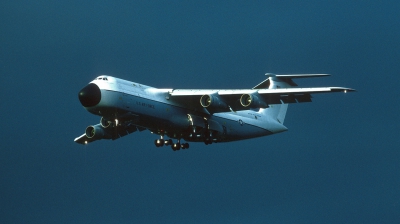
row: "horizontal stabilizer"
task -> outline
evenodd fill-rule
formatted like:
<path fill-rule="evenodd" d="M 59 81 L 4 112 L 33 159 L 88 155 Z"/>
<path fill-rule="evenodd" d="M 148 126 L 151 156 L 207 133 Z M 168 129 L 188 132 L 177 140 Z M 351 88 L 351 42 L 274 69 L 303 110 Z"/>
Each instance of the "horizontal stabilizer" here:
<path fill-rule="evenodd" d="M 331 76 L 328 74 L 294 74 L 278 75 L 270 73 L 267 73 L 265 74 L 268 78 L 254 87 L 252 88 L 255 89 L 265 89 L 269 88 L 270 84 L 270 77 L 275 77 L 287 83 L 291 86 L 298 86 L 294 81 L 293 83 L 292 79 L 297 78 L 311 78 L 320 77 Z"/>
<path fill-rule="evenodd" d="M 286 75 L 276 75 L 276 77 L 281 78 L 291 78 L 289 79 L 298 78 L 309 78 L 320 77 L 331 76 L 328 74 L 288 74 Z"/>

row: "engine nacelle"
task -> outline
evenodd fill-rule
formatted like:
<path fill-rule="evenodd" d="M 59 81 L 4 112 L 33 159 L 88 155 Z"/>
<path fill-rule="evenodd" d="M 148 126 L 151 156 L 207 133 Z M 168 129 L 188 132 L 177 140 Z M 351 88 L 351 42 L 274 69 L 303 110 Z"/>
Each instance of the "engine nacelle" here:
<path fill-rule="evenodd" d="M 86 137 L 93 140 L 97 140 L 105 138 L 108 138 L 107 133 L 104 128 L 103 128 L 101 124 L 96 124 L 98 125 L 88 126 L 85 131 Z"/>
<path fill-rule="evenodd" d="M 254 93 L 252 94 L 243 94 L 240 99 L 240 102 L 243 107 L 258 108 L 267 108 L 268 106 L 268 104 L 262 100 L 259 94 Z"/>
<path fill-rule="evenodd" d="M 112 123 L 112 122 L 108 120 L 103 117 L 101 117 L 100 122 L 101 126 L 104 128 L 108 128 Z"/>
<path fill-rule="evenodd" d="M 200 102 L 201 106 L 205 108 L 216 109 L 216 110 L 220 109 L 224 110 L 228 108 L 228 106 L 223 100 L 219 98 L 217 94 L 211 94 L 213 95 L 205 94 L 207 95 L 203 95 L 200 99 Z"/>

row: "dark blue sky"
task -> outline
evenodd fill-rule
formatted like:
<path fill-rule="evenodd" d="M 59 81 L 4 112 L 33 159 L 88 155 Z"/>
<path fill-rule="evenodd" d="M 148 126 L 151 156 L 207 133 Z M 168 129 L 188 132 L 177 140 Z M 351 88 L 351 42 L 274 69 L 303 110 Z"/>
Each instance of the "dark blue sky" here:
<path fill-rule="evenodd" d="M 400 127 L 398 91 L 400 66 L 400 1 L 234 1 L 192 1 L 136 1 L 66 1 L 1 1 L 0 6 L 0 103 L 2 119 L 0 161 L 0 223 L 311 223 L 400 223 L 400 172 L 399 131 Z M 278 135 L 238 142 L 212 145 L 192 144 L 190 150 L 174 152 L 168 148 L 155 148 L 152 142 L 158 137 L 147 132 L 132 134 L 116 141 L 99 141 L 87 146 L 75 144 L 72 140 L 83 133 L 86 126 L 98 123 L 99 119 L 84 110 L 77 98 L 78 91 L 98 75 L 106 74 L 161 88 L 250 88 L 262 81 L 266 72 L 281 73 L 330 73 L 332 77 L 297 81 L 301 86 L 344 86 L 358 89 L 357 93 L 315 95 L 313 103 L 290 105 L 285 122 L 290 131 Z"/>

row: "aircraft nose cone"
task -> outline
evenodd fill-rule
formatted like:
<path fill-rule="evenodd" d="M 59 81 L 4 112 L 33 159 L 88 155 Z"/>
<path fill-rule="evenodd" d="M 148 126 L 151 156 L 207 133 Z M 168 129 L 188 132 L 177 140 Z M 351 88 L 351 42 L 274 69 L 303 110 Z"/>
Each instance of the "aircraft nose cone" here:
<path fill-rule="evenodd" d="M 101 92 L 99 88 L 96 84 L 92 83 L 90 83 L 81 90 L 78 94 L 79 99 L 81 103 L 84 107 L 91 107 L 95 106 L 100 102 L 101 98 Z"/>

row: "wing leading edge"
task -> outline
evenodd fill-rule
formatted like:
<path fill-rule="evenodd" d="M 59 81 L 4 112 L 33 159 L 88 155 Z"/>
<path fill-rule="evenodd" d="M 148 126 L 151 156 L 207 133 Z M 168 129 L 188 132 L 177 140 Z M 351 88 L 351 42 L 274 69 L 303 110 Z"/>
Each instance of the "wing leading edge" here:
<path fill-rule="evenodd" d="M 341 92 L 348 92 L 355 91 L 354 89 L 343 87 L 318 87 L 314 88 L 292 88 L 270 89 L 224 89 L 220 90 L 208 89 L 175 89 L 168 92 L 172 96 L 200 96 L 208 94 L 217 94 L 221 96 L 226 95 L 238 95 L 255 93 L 264 94 L 286 95 L 289 94 L 313 94 L 318 93 Z"/>

